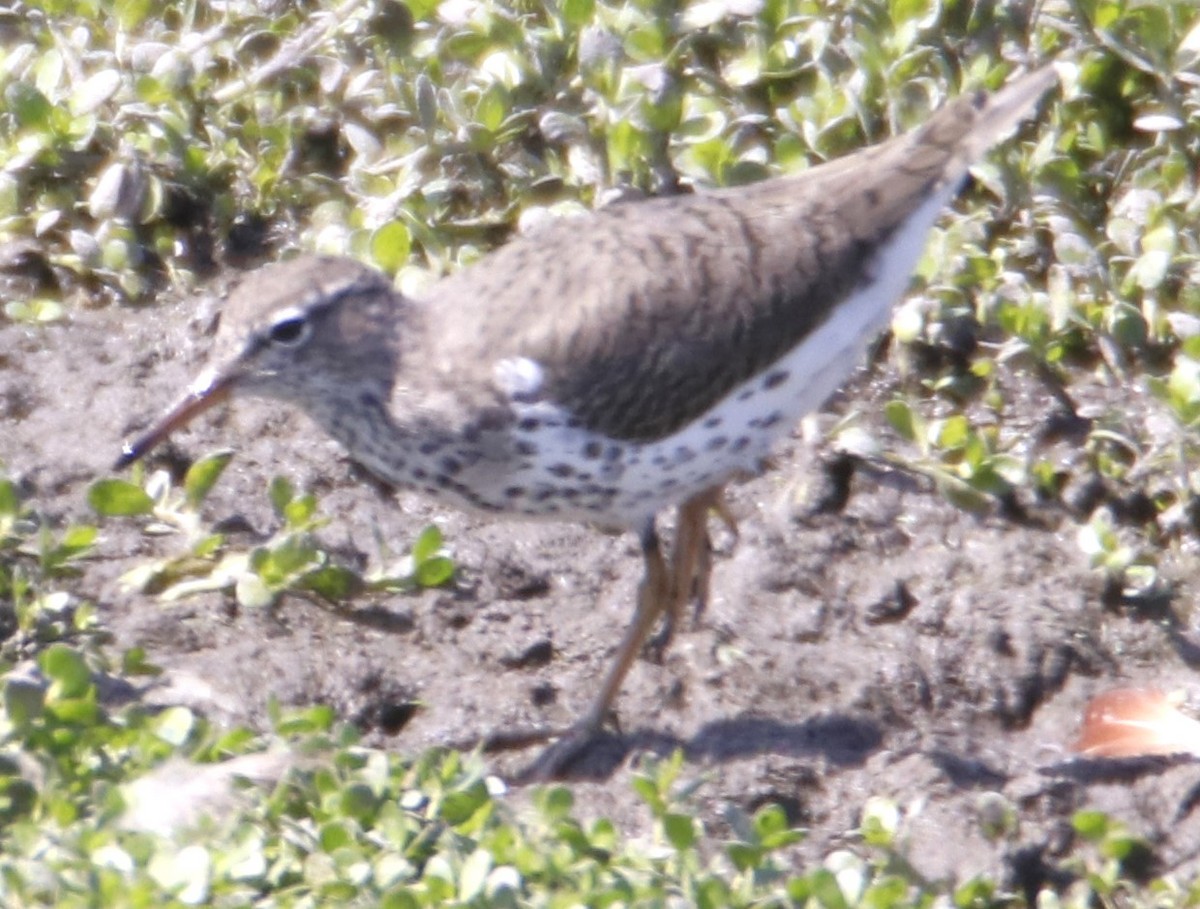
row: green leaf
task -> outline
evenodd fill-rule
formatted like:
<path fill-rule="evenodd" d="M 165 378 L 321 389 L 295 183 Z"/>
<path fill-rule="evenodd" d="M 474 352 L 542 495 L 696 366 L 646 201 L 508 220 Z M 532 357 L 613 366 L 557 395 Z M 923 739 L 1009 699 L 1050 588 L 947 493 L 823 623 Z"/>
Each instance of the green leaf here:
<path fill-rule="evenodd" d="M 423 588 L 431 588 L 441 586 L 449 582 L 453 577 L 455 568 L 453 560 L 444 556 L 435 556 L 419 563 L 416 568 L 415 579 L 419 586 Z"/>
<path fill-rule="evenodd" d="M 77 698 L 85 694 L 91 686 L 91 674 L 81 654 L 73 648 L 63 644 L 54 644 L 41 654 L 38 662 L 42 670 L 52 681 L 52 695 L 57 698 Z"/>
<path fill-rule="evenodd" d="M 971 436 L 970 424 L 963 414 L 957 414 L 944 420 L 941 425 L 937 434 L 937 442 L 941 447 L 952 450 L 960 449 L 967 443 Z"/>
<path fill-rule="evenodd" d="M 128 32 L 136 30 L 151 12 L 155 5 L 151 0 L 116 0 L 113 8 L 122 30 Z"/>
<path fill-rule="evenodd" d="M 5 479 L 0 479 L 0 515 L 5 515 L 11 517 L 16 517 L 19 512 L 19 499 L 16 486 L 11 480 Z"/>
<path fill-rule="evenodd" d="M 400 221 L 393 220 L 376 229 L 371 236 L 370 249 L 372 258 L 377 266 L 388 273 L 394 273 L 407 263 L 411 249 L 411 234 L 406 225 Z"/>
<path fill-rule="evenodd" d="M 663 829 L 667 839 L 677 851 L 683 851 L 689 849 L 696 843 L 696 825 L 694 819 L 690 816 L 677 813 L 667 813 L 662 817 Z"/>
<path fill-rule="evenodd" d="M 93 545 L 98 534 L 97 528 L 89 525 L 78 525 L 68 528 L 57 548 L 61 552 L 72 554 L 77 554 L 88 549 Z"/>
<path fill-rule="evenodd" d="M 134 646 L 123 652 L 121 660 L 121 671 L 124 675 L 131 676 L 139 675 L 156 676 L 162 673 L 161 667 L 149 662 L 144 648 L 140 646 Z"/>
<path fill-rule="evenodd" d="M 207 496 L 229 463 L 233 454 L 231 450 L 225 450 L 208 456 L 194 463 L 188 470 L 184 480 L 184 487 L 187 504 L 193 508 L 197 508 Z"/>
<path fill-rule="evenodd" d="M 44 713 L 45 699 L 46 692 L 42 685 L 10 677 L 4 684 L 3 701 L 5 714 L 8 721 L 20 726 L 38 718 Z"/>
<path fill-rule="evenodd" d="M 163 850 L 155 852 L 148 865 L 147 872 L 163 889 L 185 904 L 197 905 L 207 901 L 212 870 L 212 860 L 208 850 L 199 845 L 190 845 L 179 849 Z"/>
<path fill-rule="evenodd" d="M 729 843 L 726 848 L 726 853 L 732 863 L 737 870 L 743 872 L 756 867 L 761 863 L 764 852 L 762 848 L 755 844 L 747 843 Z"/>
<path fill-rule="evenodd" d="M 360 576 L 349 568 L 335 565 L 328 565 L 306 575 L 303 586 L 332 601 L 344 600 L 362 588 L 363 582 Z"/>
<path fill-rule="evenodd" d="M 561 785 L 555 785 L 542 790 L 535 794 L 535 803 L 546 819 L 553 821 L 565 820 L 570 814 L 574 805 L 574 797 L 570 789 Z"/>
<path fill-rule="evenodd" d="M 121 86 L 121 75 L 116 69 L 100 70 L 88 78 L 74 91 L 70 100 L 71 112 L 76 115 L 86 114 L 94 111 L 115 95 Z"/>
<path fill-rule="evenodd" d="M 286 506 L 294 498 L 294 489 L 291 483 L 286 477 L 276 476 L 271 480 L 268 491 L 270 501 L 274 510 L 280 517 L 284 517 Z"/>
<path fill-rule="evenodd" d="M 94 482 L 88 490 L 87 498 L 89 506 L 98 513 L 104 516 L 129 516 L 152 513 L 154 506 L 154 501 L 144 489 L 130 482 L 118 479 L 105 479 Z"/>
<path fill-rule="evenodd" d="M 810 876 L 810 884 L 812 888 L 812 892 L 819 904 L 827 909 L 850 909 L 836 876 L 829 870 L 821 868 L 814 871 Z"/>
<path fill-rule="evenodd" d="M 884 407 L 884 414 L 890 425 L 901 437 L 910 442 L 919 442 L 919 418 L 905 401 L 896 399 L 888 402 Z"/>
<path fill-rule="evenodd" d="M 167 708 L 155 718 L 154 731 L 159 738 L 174 746 L 178 747 L 186 743 L 196 726 L 196 716 L 186 707 L 176 706 Z"/>
<path fill-rule="evenodd" d="M 465 903 L 469 902 L 482 895 L 488 876 L 493 866 L 493 858 L 486 849 L 480 848 L 473 851 L 467 858 L 463 864 L 459 879 L 459 900 Z"/>
<path fill-rule="evenodd" d="M 480 780 L 478 784 L 465 789 L 447 793 L 441 805 L 441 816 L 449 825 L 457 825 L 465 823 L 481 808 L 488 803 L 489 797 L 486 788 Z"/>
<path fill-rule="evenodd" d="M 282 511 L 282 515 L 289 526 L 295 528 L 306 528 L 316 512 L 317 503 L 315 497 L 311 494 L 306 494 L 293 499 L 285 505 Z"/>
<path fill-rule="evenodd" d="M 32 324 L 43 324 L 58 321 L 65 316 L 66 310 L 62 303 L 56 300 L 43 298 L 33 298 L 25 300 L 15 300 L 7 302 L 4 306 L 4 313 L 14 321 Z"/>
<path fill-rule="evenodd" d="M 511 106 L 507 91 L 501 83 L 493 83 L 484 93 L 478 102 L 475 113 L 475 118 L 479 125 L 491 133 L 497 132 Z"/>
<path fill-rule="evenodd" d="M 246 608 L 267 608 L 274 602 L 275 595 L 261 577 L 256 574 L 248 572 L 239 577 L 235 586 L 235 595 L 239 604 Z"/>
<path fill-rule="evenodd" d="M 595 7 L 595 0 L 565 0 L 561 5 L 562 16 L 569 25 L 575 28 L 580 28 L 590 23 L 594 15 Z"/>
<path fill-rule="evenodd" d="M 413 543 L 412 550 L 412 558 L 418 565 L 438 554 L 443 545 L 443 536 L 439 528 L 432 524 L 424 528 Z"/>
<path fill-rule="evenodd" d="M 48 99 L 34 86 L 24 82 L 16 82 L 9 86 L 5 94 L 6 107 L 15 115 L 20 126 L 24 128 L 43 128 L 47 126 L 53 108 Z"/>
<path fill-rule="evenodd" d="M 1108 835 L 1113 823 L 1105 813 L 1098 811 L 1079 811 L 1072 817 L 1072 825 L 1077 833 L 1085 839 L 1094 842 L 1098 842 Z"/>

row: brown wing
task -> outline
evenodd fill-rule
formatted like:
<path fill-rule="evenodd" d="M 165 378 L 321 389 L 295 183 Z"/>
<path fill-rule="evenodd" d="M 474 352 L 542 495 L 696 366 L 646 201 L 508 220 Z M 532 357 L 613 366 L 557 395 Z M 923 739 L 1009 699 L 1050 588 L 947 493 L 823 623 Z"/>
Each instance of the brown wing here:
<path fill-rule="evenodd" d="M 1024 78 L 990 99 L 982 95 L 959 98 L 911 133 L 800 174 L 716 192 L 617 205 L 584 218 L 563 220 L 532 236 L 521 238 L 434 286 L 428 297 L 447 322 L 440 341 L 439 360 L 457 372 L 475 370 L 481 383 L 497 359 L 518 355 L 537 361 L 544 370 L 543 396 L 565 407 L 586 426 L 619 439 L 644 440 L 668 434 L 707 410 L 733 387 L 771 364 L 804 338 L 857 286 L 873 253 L 933 191 L 962 179 L 970 162 L 1025 114 L 1055 78 L 1047 68 Z M 467 313 L 465 331 L 454 326 L 455 309 Z"/>

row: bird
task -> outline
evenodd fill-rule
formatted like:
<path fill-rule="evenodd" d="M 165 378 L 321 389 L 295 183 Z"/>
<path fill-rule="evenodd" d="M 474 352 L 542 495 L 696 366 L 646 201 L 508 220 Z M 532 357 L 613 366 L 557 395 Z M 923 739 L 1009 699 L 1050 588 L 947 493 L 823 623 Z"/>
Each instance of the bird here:
<path fill-rule="evenodd" d="M 236 396 L 261 396 L 300 407 L 370 473 L 392 485 L 412 488 L 442 502 L 498 516 L 580 522 L 637 534 L 644 565 L 632 617 L 590 705 L 569 728 L 546 734 L 552 742 L 525 772 L 537 780 L 562 775 L 602 732 L 630 667 L 661 624 L 658 640 L 664 648 L 690 602 L 705 595 L 712 569 L 707 521 L 715 514 L 737 529 L 721 498 L 725 484 L 760 471 L 775 445 L 852 374 L 869 342 L 886 326 L 941 212 L 966 182 L 970 165 L 1021 123 L 1058 79 L 1052 63 L 1018 77 L 993 94 L 977 90 L 947 103 L 916 129 L 810 169 L 741 186 L 614 204 L 524 234 L 414 295 L 399 293 L 388 276 L 350 258 L 306 254 L 248 272 L 224 303 L 207 365 L 178 401 L 123 450 L 115 468 L 125 468 L 214 404 Z M 668 551 L 660 538 L 658 519 L 677 508 L 673 544 Z"/>

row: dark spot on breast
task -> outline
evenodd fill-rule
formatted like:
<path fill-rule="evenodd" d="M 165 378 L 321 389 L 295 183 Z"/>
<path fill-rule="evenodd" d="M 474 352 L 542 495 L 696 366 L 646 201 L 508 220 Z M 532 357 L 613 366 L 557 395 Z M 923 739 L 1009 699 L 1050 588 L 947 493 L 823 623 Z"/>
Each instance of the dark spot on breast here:
<path fill-rule="evenodd" d="M 750 445 L 750 438 L 746 436 L 741 436 L 735 440 L 731 446 L 731 451 L 736 452 L 740 452 Z"/>
<path fill-rule="evenodd" d="M 749 388 L 744 390 L 737 395 L 736 400 L 742 402 L 750 400 L 755 396 L 756 392 L 755 388 Z"/>
<path fill-rule="evenodd" d="M 519 455 L 530 456 L 536 455 L 538 451 L 538 447 L 533 443 L 526 441 L 518 441 L 515 447 L 516 451 Z"/>
<path fill-rule="evenodd" d="M 376 408 L 380 406 L 380 399 L 373 392 L 365 391 L 359 396 L 359 402 L 365 407 L 372 408 Z"/>
<path fill-rule="evenodd" d="M 452 457 L 444 457 L 440 463 L 441 470 L 448 476 L 453 476 L 459 473 L 462 469 L 462 465 L 459 461 Z"/>
<path fill-rule="evenodd" d="M 441 473 L 433 475 L 433 483 L 443 489 L 452 487 L 453 482 L 450 477 Z"/>
<path fill-rule="evenodd" d="M 723 422 L 723 418 L 719 416 L 710 416 L 703 421 L 703 427 L 707 429 L 713 429 L 721 426 Z"/>
<path fill-rule="evenodd" d="M 542 487 L 533 495 L 533 500 L 540 503 L 545 502 L 556 496 L 556 490 L 550 487 Z"/>
<path fill-rule="evenodd" d="M 596 459 L 600 457 L 603 452 L 603 445 L 599 442 L 594 440 L 588 442 L 585 446 L 583 450 L 584 457 L 590 459 Z"/>
<path fill-rule="evenodd" d="M 763 389 L 772 389 L 777 387 L 787 381 L 791 373 L 787 370 L 777 370 L 767 375 L 763 381 Z"/>
<path fill-rule="evenodd" d="M 674 459 L 677 464 L 684 464 L 692 461 L 695 457 L 695 452 L 691 449 L 685 446 L 680 446 L 675 450 Z"/>
<path fill-rule="evenodd" d="M 553 465 L 548 468 L 549 472 L 557 477 L 564 478 L 574 475 L 574 469 L 570 464 L 564 463 L 559 463 Z"/>
<path fill-rule="evenodd" d="M 421 443 L 418 447 L 418 451 L 424 455 L 431 455 L 442 449 L 442 444 L 435 440 L 429 440 Z"/>
<path fill-rule="evenodd" d="M 593 478 L 593 474 L 589 472 L 581 472 L 576 475 L 576 479 L 581 482 L 591 481 Z"/>
<path fill-rule="evenodd" d="M 504 491 L 505 498 L 512 499 L 520 498 L 526 495 L 527 490 L 523 487 L 519 486 L 509 486 Z"/>
<path fill-rule="evenodd" d="M 413 480 L 422 481 L 428 478 L 428 474 L 426 470 L 418 467 L 413 469 L 412 474 Z"/>
<path fill-rule="evenodd" d="M 569 429 L 579 429 L 583 427 L 583 421 L 575 416 L 567 420 L 565 425 Z"/>
<path fill-rule="evenodd" d="M 541 420 L 533 417 L 527 417 L 520 420 L 517 425 L 518 430 L 524 432 L 533 432 L 540 428 L 541 424 Z"/>
<path fill-rule="evenodd" d="M 870 187 L 864 191 L 864 195 L 863 197 L 869 207 L 873 208 L 878 206 L 880 202 L 880 195 L 877 189 Z"/>
<path fill-rule="evenodd" d="M 779 412 L 774 412 L 766 417 L 753 419 L 749 423 L 749 427 L 757 429 L 767 429 L 779 423 L 782 419 L 782 414 Z"/>
<path fill-rule="evenodd" d="M 499 431 L 509 424 L 512 418 L 511 411 L 505 408 L 495 407 L 486 410 L 481 414 L 474 428 L 477 436 L 480 431 Z"/>
<path fill-rule="evenodd" d="M 668 490 L 678 486 L 678 480 L 674 478 L 668 478 L 659 485 L 660 490 Z"/>
<path fill-rule="evenodd" d="M 706 449 L 710 451 L 715 451 L 720 449 L 727 445 L 729 440 L 727 436 L 715 436 L 706 443 Z"/>

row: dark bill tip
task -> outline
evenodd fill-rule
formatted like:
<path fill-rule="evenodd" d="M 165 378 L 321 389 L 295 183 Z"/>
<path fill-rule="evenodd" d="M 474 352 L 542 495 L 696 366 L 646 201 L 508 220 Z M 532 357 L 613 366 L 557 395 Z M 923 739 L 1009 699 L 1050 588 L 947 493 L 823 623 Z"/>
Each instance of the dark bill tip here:
<path fill-rule="evenodd" d="M 149 449 L 144 445 L 135 443 L 125 442 L 122 447 L 121 453 L 113 464 L 112 470 L 122 470 L 140 459 L 146 454 Z"/>
<path fill-rule="evenodd" d="M 114 463 L 113 470 L 121 470 L 143 458 L 175 430 L 185 425 L 197 416 L 228 397 L 230 389 L 230 381 L 219 379 L 202 384 L 200 388 L 190 392 L 144 433 L 132 441 L 124 444 L 120 455 Z"/>

